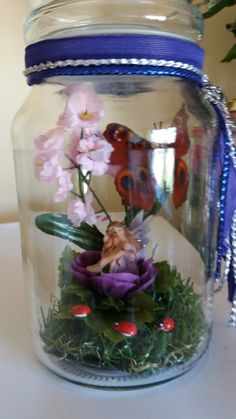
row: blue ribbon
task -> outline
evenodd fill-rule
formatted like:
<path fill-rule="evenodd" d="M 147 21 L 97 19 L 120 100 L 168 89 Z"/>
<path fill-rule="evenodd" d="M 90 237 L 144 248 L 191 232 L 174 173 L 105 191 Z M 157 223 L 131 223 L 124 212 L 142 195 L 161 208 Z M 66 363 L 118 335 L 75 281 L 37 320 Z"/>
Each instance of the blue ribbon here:
<path fill-rule="evenodd" d="M 216 278 L 218 281 L 221 277 L 221 270 L 222 260 L 226 258 L 229 250 L 232 250 L 231 235 L 231 231 L 234 213 L 236 209 L 236 170 L 230 152 L 230 140 L 223 115 L 219 107 L 215 105 L 213 105 L 218 116 L 219 126 L 220 131 L 219 134 L 220 155 L 218 159 L 221 166 L 219 173 L 220 178 L 219 209 L 219 222 L 217 248 L 217 257 Z M 231 258 L 228 275 L 228 298 L 231 303 L 234 301 L 236 289 L 236 280 L 233 265 L 233 257 L 231 254 Z"/>
<path fill-rule="evenodd" d="M 204 55 L 204 51 L 196 44 L 188 40 L 160 35 L 118 34 L 112 35 L 82 36 L 73 38 L 55 39 L 45 40 L 29 45 L 26 49 L 25 60 L 26 68 L 45 63 L 50 62 L 54 63 L 59 61 L 76 60 L 131 59 L 134 58 L 152 60 L 150 59 L 178 62 L 183 63 L 201 70 L 203 69 Z M 153 75 L 167 75 L 186 78 L 201 84 L 201 76 L 195 72 L 166 66 L 160 67 L 137 65 L 105 65 L 100 66 L 93 66 L 85 67 L 81 66 L 75 67 L 70 66 L 47 69 L 38 72 L 32 73 L 28 76 L 28 84 L 39 84 L 46 78 L 55 76 L 66 75 L 136 74 Z"/>

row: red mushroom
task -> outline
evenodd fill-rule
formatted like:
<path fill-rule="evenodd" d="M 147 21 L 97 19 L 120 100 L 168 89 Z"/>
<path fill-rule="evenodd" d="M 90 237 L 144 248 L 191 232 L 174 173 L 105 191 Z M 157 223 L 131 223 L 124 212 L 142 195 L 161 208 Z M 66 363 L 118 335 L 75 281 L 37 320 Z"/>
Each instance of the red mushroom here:
<path fill-rule="evenodd" d="M 159 330 L 167 332 L 171 331 L 175 329 L 175 323 L 173 319 L 169 317 L 164 317 L 166 318 L 163 318 L 159 324 Z"/>
<path fill-rule="evenodd" d="M 79 318 L 84 318 L 88 316 L 91 312 L 91 310 L 89 306 L 88 305 L 84 305 L 80 304 L 82 305 L 77 305 L 73 307 L 72 306 L 71 313 L 72 313 L 74 317 Z"/>
<path fill-rule="evenodd" d="M 127 337 L 132 337 L 136 335 L 138 331 L 138 330 L 137 326 L 133 323 L 128 321 L 121 321 L 123 322 L 118 322 L 113 325 L 112 328 L 114 330 L 118 332 Z"/>

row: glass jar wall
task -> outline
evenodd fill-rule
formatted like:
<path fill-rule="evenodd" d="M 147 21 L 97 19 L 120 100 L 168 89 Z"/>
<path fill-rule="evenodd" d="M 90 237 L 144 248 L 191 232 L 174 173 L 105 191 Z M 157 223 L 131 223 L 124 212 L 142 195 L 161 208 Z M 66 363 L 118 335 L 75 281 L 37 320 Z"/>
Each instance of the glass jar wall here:
<path fill-rule="evenodd" d="M 29 312 L 35 351 L 42 362 L 58 375 L 78 383 L 114 388 L 141 386 L 163 382 L 182 374 L 194 365 L 208 347 L 211 325 L 212 280 L 214 276 L 214 251 L 216 231 L 216 198 L 218 189 L 215 164 L 217 125 L 215 115 L 196 84 L 178 77 L 133 75 L 79 76 L 47 78 L 43 84 L 33 87 L 30 95 L 16 117 L 13 130 L 15 160 L 21 223 L 24 266 L 30 306 Z"/>

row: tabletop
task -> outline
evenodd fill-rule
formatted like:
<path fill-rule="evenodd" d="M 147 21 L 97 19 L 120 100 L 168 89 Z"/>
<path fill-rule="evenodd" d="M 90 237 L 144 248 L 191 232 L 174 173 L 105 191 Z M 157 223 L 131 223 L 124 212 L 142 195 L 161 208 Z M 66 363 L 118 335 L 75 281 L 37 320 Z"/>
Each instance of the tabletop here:
<path fill-rule="evenodd" d="M 0 225 L 0 260 L 1 278 L 0 313 L 0 419 L 134 419 L 236 419 L 235 391 L 236 387 L 236 329 L 228 328 L 228 320 L 230 307 L 227 301 L 226 290 L 216 295 L 214 307 L 214 325 L 212 338 L 209 350 L 194 368 L 183 376 L 166 384 L 141 390 L 109 391 L 91 389 L 69 383 L 50 372 L 38 361 L 32 352 L 28 328 L 26 296 L 24 285 L 21 262 L 21 250 L 18 223 Z"/>

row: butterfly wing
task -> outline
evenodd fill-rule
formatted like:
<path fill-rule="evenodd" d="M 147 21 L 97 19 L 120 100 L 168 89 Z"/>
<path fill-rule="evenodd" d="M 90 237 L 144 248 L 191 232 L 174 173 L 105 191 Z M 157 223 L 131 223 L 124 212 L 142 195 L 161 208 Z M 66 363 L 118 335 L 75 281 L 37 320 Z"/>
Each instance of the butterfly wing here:
<path fill-rule="evenodd" d="M 114 150 L 111 156 L 111 165 L 115 166 L 118 168 L 115 173 L 116 176 L 115 183 L 117 190 L 121 196 L 125 205 L 140 209 L 151 210 L 155 201 L 155 191 L 153 187 L 153 180 L 149 172 L 149 160 L 150 144 L 130 129 L 127 127 L 120 124 L 110 123 L 103 134 L 106 139 L 113 147 Z"/>
<path fill-rule="evenodd" d="M 147 211 L 151 211 L 156 200 L 156 193 L 154 185 L 154 180 L 150 174 L 149 167 L 149 162 L 150 144 L 127 127 L 116 123 L 112 123 L 107 126 L 103 135 L 112 146 L 114 150 L 111 156 L 111 165 L 117 167 L 116 171 L 112 172 L 115 174 L 115 185 L 125 205 L 140 209 Z M 186 163 L 179 157 L 187 153 L 190 145 L 187 129 L 187 124 L 188 116 L 183 105 L 180 110 L 176 115 L 173 121 L 173 125 L 177 127 L 177 134 L 175 148 L 176 161 L 173 200 L 175 207 L 178 208 L 186 200 L 188 185 L 188 172 Z"/>
<path fill-rule="evenodd" d="M 188 170 L 187 166 L 185 162 L 181 157 L 187 154 L 190 147 L 190 143 L 188 131 L 187 126 L 188 119 L 189 117 L 183 104 L 180 109 L 175 116 L 173 120 L 172 126 L 176 127 L 177 131 L 176 141 L 174 146 L 175 150 L 175 156 L 176 160 L 175 165 L 175 177 L 174 184 L 173 201 L 175 208 L 179 208 L 186 200 L 189 181 L 188 180 Z"/>
<path fill-rule="evenodd" d="M 186 201 L 189 182 L 188 173 L 188 169 L 186 163 L 182 158 L 176 160 L 175 167 L 175 174 L 174 189 L 173 194 L 172 196 L 174 205 L 176 209 L 178 208 Z"/>
<path fill-rule="evenodd" d="M 184 104 L 182 106 L 175 116 L 173 120 L 172 125 L 174 127 L 176 127 L 177 133 L 175 145 L 175 149 L 176 157 L 177 159 L 185 155 L 188 151 L 190 146 L 190 142 L 187 127 L 188 115 L 186 112 Z"/>
<path fill-rule="evenodd" d="M 110 123 L 106 128 L 103 134 L 107 141 L 111 144 L 114 149 L 111 156 L 111 165 L 118 165 L 124 168 L 129 166 L 135 159 L 135 155 L 129 155 L 133 151 L 140 152 L 139 156 L 137 152 L 136 155 L 140 164 L 141 160 L 143 164 L 147 163 L 147 157 L 145 154 L 145 152 L 149 147 L 148 143 L 129 128 L 123 125 L 115 123 Z"/>
<path fill-rule="evenodd" d="M 116 187 L 118 191 L 122 197 L 124 204 L 133 208 L 142 209 L 146 211 L 151 211 L 155 202 L 155 191 L 153 185 L 153 181 L 151 177 L 147 168 L 148 167 L 140 166 L 136 170 L 132 170 L 128 168 L 121 170 L 118 174 L 115 180 Z"/>

